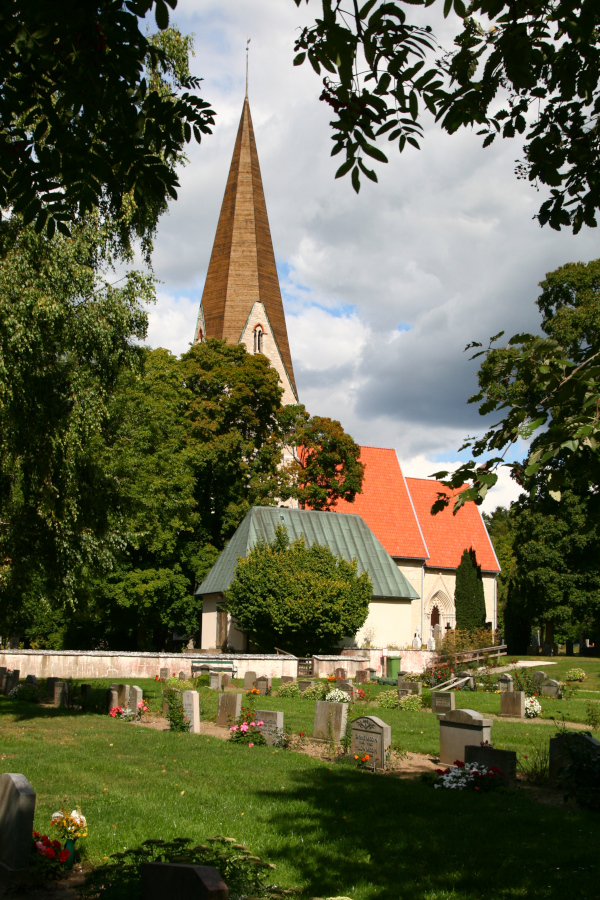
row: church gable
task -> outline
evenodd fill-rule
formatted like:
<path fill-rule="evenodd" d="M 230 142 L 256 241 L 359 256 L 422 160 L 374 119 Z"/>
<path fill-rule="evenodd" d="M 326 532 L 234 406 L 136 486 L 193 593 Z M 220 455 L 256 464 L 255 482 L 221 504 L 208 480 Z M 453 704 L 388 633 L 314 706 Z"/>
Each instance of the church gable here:
<path fill-rule="evenodd" d="M 283 388 L 282 405 L 288 405 L 296 404 L 298 399 L 289 378 L 278 346 L 276 337 L 264 305 L 260 302 L 255 302 L 243 328 L 239 341 L 245 345 L 247 351 L 252 354 L 261 353 L 269 359 L 270 364 L 278 373 Z"/>

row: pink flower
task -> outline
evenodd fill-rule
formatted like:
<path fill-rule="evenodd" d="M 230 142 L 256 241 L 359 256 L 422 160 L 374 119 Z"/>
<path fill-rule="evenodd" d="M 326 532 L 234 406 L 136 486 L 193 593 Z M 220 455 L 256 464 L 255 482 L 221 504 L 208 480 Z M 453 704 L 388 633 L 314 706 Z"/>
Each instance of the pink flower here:
<path fill-rule="evenodd" d="M 245 733 L 248 729 L 248 724 L 245 722 L 240 725 L 240 730 Z"/>
<path fill-rule="evenodd" d="M 238 725 L 234 725 L 230 727 L 230 731 L 232 731 L 233 732 L 238 730 Z"/>
<path fill-rule="evenodd" d="M 253 747 L 254 745 L 255 744 L 251 742 L 247 745 L 250 747 Z"/>
<path fill-rule="evenodd" d="M 259 720 L 256 724 L 260 727 L 260 726 L 264 725 L 264 721 L 263 720 Z"/>
<path fill-rule="evenodd" d="M 250 727 L 255 727 L 255 723 L 254 722 L 250 722 Z"/>

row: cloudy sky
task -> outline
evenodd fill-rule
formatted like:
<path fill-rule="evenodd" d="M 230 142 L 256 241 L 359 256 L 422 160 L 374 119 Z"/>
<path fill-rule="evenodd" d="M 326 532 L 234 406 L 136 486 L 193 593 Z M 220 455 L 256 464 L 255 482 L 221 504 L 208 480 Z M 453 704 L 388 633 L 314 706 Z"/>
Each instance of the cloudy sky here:
<path fill-rule="evenodd" d="M 189 164 L 182 170 L 179 199 L 160 223 L 153 266 L 160 281 L 158 304 L 151 311 L 148 343 L 182 353 L 192 338 L 244 97 L 246 38 L 251 38 L 249 95 L 300 400 L 311 413 L 337 418 L 359 443 L 396 448 L 406 475 L 426 476 L 446 464 L 456 464 L 463 437 L 482 428 L 476 408 L 465 403 L 476 387 L 476 366 L 463 351 L 470 340 L 484 341 L 503 329 L 509 334 L 538 328 L 537 285 L 545 273 L 569 261 L 599 258 L 597 232 L 583 230 L 577 237 L 540 228 L 532 218 L 545 196 L 513 175 L 520 146 L 514 141 L 499 142 L 484 151 L 472 131 L 448 137 L 431 125 L 422 148 L 400 154 L 388 143 L 389 165 L 378 167 L 379 185 L 365 182 L 358 197 L 347 179 L 333 179 L 341 157 L 330 158 L 329 107 L 318 101 L 322 83 L 310 67 L 292 67 L 296 30 L 320 10 L 319 0 L 297 9 L 292 0 L 180 0 L 173 18 L 182 31 L 195 35 L 194 74 L 203 79 L 202 93 L 218 113 L 213 135 L 189 150 Z M 506 478 L 485 500 L 488 510 L 517 496 L 514 484 Z M 442 18 L 435 30 L 439 40 L 450 45 L 451 27 Z"/>

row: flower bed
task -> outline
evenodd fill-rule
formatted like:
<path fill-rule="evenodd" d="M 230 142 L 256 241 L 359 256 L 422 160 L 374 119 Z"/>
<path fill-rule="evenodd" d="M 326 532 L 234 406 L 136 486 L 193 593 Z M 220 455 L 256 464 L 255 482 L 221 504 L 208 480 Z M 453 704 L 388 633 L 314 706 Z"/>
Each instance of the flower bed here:
<path fill-rule="evenodd" d="M 335 688 L 325 696 L 325 700 L 329 702 L 336 702 L 349 703 L 351 699 L 350 694 L 345 691 Z"/>
<path fill-rule="evenodd" d="M 488 768 L 477 763 L 464 763 L 460 760 L 456 760 L 453 767 L 449 767 L 444 770 L 440 769 L 436 770 L 439 776 L 434 784 L 435 788 L 459 790 L 473 790 L 479 792 L 489 792 L 501 786 L 503 774 L 497 767 L 493 766 Z"/>
<path fill-rule="evenodd" d="M 542 712 L 542 708 L 541 705 L 535 696 L 530 697 L 525 697 L 525 714 L 526 718 L 532 718 L 540 716 Z"/>

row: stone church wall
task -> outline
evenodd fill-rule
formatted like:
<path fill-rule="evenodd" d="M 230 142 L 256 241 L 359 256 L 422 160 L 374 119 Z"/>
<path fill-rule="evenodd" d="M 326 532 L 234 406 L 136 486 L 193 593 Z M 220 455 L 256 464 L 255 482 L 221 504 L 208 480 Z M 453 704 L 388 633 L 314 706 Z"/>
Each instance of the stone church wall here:
<path fill-rule="evenodd" d="M 291 405 L 297 403 L 286 371 L 280 354 L 263 303 L 255 302 L 242 336 L 239 342 L 244 344 L 249 353 L 254 354 L 254 332 L 257 325 L 261 325 L 263 329 L 263 354 L 268 357 L 270 364 L 277 372 L 284 391 L 282 399 L 282 405 Z"/>

